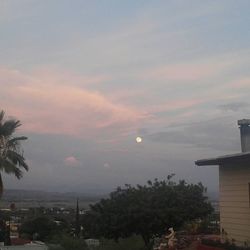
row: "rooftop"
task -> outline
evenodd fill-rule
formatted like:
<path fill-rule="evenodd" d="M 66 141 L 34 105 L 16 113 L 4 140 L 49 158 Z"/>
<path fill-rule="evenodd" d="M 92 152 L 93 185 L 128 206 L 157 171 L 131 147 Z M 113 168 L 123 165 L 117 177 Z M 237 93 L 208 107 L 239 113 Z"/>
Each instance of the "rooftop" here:
<path fill-rule="evenodd" d="M 195 161 L 195 163 L 197 166 L 214 165 L 228 165 L 238 163 L 242 164 L 250 162 L 250 152 L 245 152 L 241 153 L 235 154 L 221 156 L 214 158 L 203 159 Z"/>
<path fill-rule="evenodd" d="M 238 125 L 240 126 L 241 142 L 241 146 L 242 152 L 240 153 L 228 155 L 220 156 L 215 158 L 203 159 L 195 161 L 196 166 L 215 165 L 222 165 L 243 164 L 249 164 L 250 162 L 250 119 L 241 119 L 243 120 L 238 120 Z"/>

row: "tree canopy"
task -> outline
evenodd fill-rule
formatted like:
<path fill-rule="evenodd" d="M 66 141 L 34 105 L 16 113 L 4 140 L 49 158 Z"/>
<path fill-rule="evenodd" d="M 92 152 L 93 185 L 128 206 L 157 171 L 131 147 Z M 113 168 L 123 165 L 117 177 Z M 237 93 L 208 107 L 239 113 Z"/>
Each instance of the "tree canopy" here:
<path fill-rule="evenodd" d="M 3 192 L 3 184 L 2 179 L 1 172 L 4 172 L 8 174 L 14 174 L 16 178 L 20 179 L 23 174 L 23 170 L 28 171 L 28 166 L 25 161 L 21 147 L 21 141 L 25 140 L 28 138 L 23 136 L 14 137 L 13 133 L 14 134 L 16 130 L 21 124 L 19 120 L 9 119 L 5 120 L 4 117 L 5 114 L 3 110 L 0 113 L 0 197 Z"/>
<path fill-rule="evenodd" d="M 30 239 L 36 238 L 36 240 L 44 240 L 51 236 L 55 233 L 59 231 L 60 228 L 58 226 L 53 220 L 48 217 L 44 216 L 41 216 L 36 218 L 25 221 L 21 226 L 20 231 L 20 233 L 25 235 Z"/>
<path fill-rule="evenodd" d="M 83 218 L 83 224 L 85 231 L 90 236 L 110 238 L 116 239 L 128 237 L 135 234 L 141 235 L 144 240 L 146 245 L 149 243 L 151 238 L 155 235 L 160 235 L 170 227 L 177 229 L 181 227 L 185 222 L 204 217 L 212 211 L 212 207 L 205 195 L 206 189 L 201 183 L 195 184 L 189 184 L 182 180 L 177 183 L 172 180 L 173 175 L 169 175 L 167 179 L 160 181 L 156 179 L 153 181 L 148 181 L 146 185 L 136 185 L 138 186 L 126 185 L 123 188 L 119 187 L 115 191 L 110 194 L 109 198 L 103 199 L 99 202 L 93 205 Z"/>

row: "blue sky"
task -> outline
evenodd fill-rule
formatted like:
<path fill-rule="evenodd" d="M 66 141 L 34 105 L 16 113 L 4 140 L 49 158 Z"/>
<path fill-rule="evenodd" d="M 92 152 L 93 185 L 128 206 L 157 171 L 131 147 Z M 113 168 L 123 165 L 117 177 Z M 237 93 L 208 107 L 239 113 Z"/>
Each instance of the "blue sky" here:
<path fill-rule="evenodd" d="M 25 155 L 30 165 L 30 170 L 20 182 L 11 177 L 4 177 L 7 188 L 28 188 L 70 191 L 97 190 L 111 190 L 118 185 L 126 183 L 142 183 L 149 179 L 163 178 L 172 172 L 176 173 L 177 179 L 184 178 L 193 182 L 201 181 L 212 190 L 216 190 L 218 186 L 218 168 L 196 168 L 193 163 L 197 159 L 240 151 L 239 133 L 236 120 L 249 117 L 250 99 L 250 75 L 249 71 L 250 57 L 249 1 L 212 0 L 206 1 L 131 1 L 127 1 L 11 0 L 2 0 L 0 4 L 0 27 L 1 31 L 0 48 L 0 106 L 10 116 L 20 119 L 23 125 L 18 132 L 29 136 L 29 141 L 24 145 Z M 135 144 L 135 137 L 141 135 L 144 141 L 140 144 Z"/>

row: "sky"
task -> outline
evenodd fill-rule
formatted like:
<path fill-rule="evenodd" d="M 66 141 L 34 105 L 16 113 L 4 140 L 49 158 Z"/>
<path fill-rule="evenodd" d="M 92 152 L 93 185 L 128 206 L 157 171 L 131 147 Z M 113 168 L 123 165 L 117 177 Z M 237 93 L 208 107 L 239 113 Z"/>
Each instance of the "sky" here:
<path fill-rule="evenodd" d="M 198 167 L 193 163 L 199 159 L 240 152 L 240 139 L 237 119 L 250 118 L 250 28 L 249 1 L 245 0 L 166 0 L 144 1 L 90 0 L 0 0 L 0 109 L 5 111 L 7 117 L 21 120 L 22 124 L 16 135 L 26 135 L 29 139 L 23 145 L 24 155 L 31 168 L 20 181 L 11 176 L 4 175 L 5 188 L 30 189 L 67 192 L 90 192 L 105 193 L 125 184 L 142 184 L 149 180 L 166 178 L 170 173 L 175 173 L 175 180 L 182 179 L 195 183 L 201 182 L 212 192 L 218 191 L 218 167 Z M 136 143 L 136 136 L 142 137 L 142 143 Z"/>

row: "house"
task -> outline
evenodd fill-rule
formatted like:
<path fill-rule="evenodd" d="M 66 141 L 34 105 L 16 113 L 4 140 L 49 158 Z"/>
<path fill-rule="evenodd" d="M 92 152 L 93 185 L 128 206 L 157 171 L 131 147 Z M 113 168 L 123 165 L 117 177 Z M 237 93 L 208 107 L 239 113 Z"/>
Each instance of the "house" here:
<path fill-rule="evenodd" d="M 195 164 L 199 166 L 214 165 L 219 165 L 219 186 L 220 202 L 219 206 L 220 210 L 220 223 L 222 236 L 234 242 L 238 245 L 250 245 L 250 119 L 244 119 L 238 121 L 241 137 L 241 144 L 242 152 L 237 154 L 227 155 L 209 159 L 204 159 L 196 161 Z"/>

